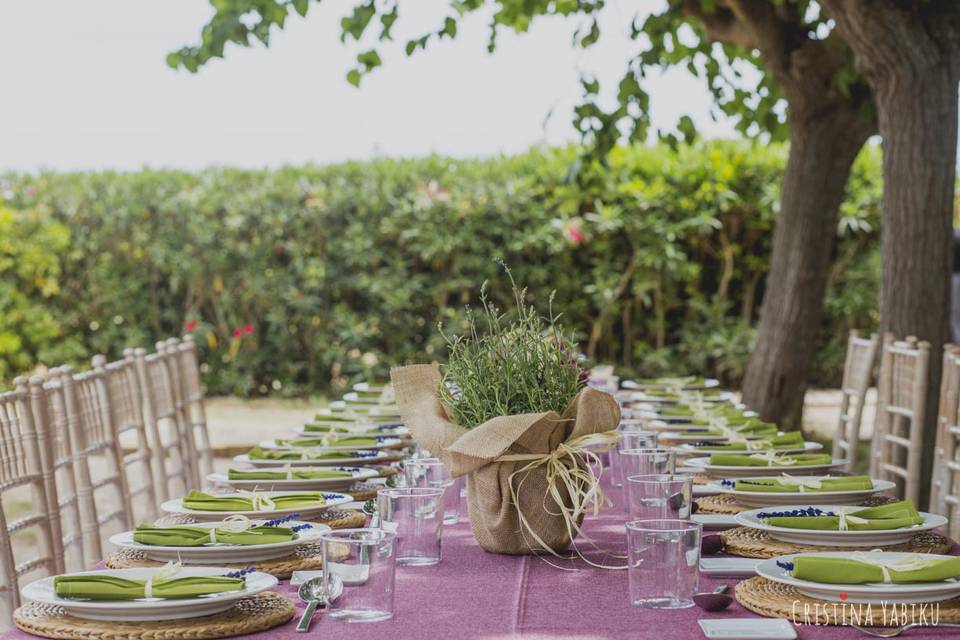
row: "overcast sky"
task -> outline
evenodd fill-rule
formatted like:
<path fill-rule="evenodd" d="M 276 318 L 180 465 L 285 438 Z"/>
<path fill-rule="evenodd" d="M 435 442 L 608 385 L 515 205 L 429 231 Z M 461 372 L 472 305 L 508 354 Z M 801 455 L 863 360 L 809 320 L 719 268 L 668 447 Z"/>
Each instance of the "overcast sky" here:
<path fill-rule="evenodd" d="M 634 47 L 625 34 L 634 11 L 657 9 L 664 0 L 611 0 L 603 15 L 604 39 L 587 53 L 570 46 L 574 21 L 555 19 L 542 20 L 524 35 L 502 32 L 496 54 L 486 53 L 488 14 L 470 16 L 457 39 L 434 45 L 408 60 L 401 50 L 406 36 L 437 28 L 448 11 L 446 0 L 404 0 L 395 32 L 399 45 L 382 51 L 385 65 L 355 89 L 343 79 L 358 49 L 339 42 L 339 21 L 356 1 L 328 0 L 313 5 L 306 19 L 292 15 L 285 30 L 275 33 L 270 50 L 229 48 L 226 60 L 213 61 L 196 75 L 168 68 L 164 56 L 184 44 L 193 44 L 211 11 L 207 0 L 0 0 L 0 170 L 138 169 L 145 166 L 193 169 L 213 165 L 256 167 L 390 156 L 418 156 L 434 152 L 464 157 L 520 151 L 538 143 L 560 144 L 577 138 L 570 124 L 571 108 L 581 95 L 577 71 L 588 71 L 611 83 L 620 77 Z M 679 70 L 649 80 L 654 125 L 669 128 L 680 115 L 690 115 L 705 136 L 733 136 L 731 122 L 713 122 L 708 115 L 710 100 L 700 81 Z"/>

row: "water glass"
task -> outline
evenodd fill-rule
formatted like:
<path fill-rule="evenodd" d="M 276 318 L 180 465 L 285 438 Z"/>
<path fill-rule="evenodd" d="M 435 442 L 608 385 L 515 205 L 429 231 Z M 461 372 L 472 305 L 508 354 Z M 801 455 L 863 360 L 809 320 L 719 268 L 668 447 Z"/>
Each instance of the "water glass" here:
<path fill-rule="evenodd" d="M 693 482 L 691 476 L 650 474 L 652 475 L 633 475 L 626 478 L 626 497 L 630 519 L 689 519 L 691 514 Z"/>
<path fill-rule="evenodd" d="M 687 520 L 655 519 L 629 521 L 626 525 L 628 549 L 628 583 L 630 604 L 646 608 L 680 608 L 693 606 L 693 595 L 698 591 L 700 546 L 703 527 L 698 523 Z"/>
<path fill-rule="evenodd" d="M 422 487 L 385 488 L 378 491 L 378 513 L 382 528 L 396 531 L 397 537 L 396 563 L 400 565 L 415 566 L 426 566 L 438 564 L 441 560 L 441 538 L 443 519 L 444 488 Z"/>
<path fill-rule="evenodd" d="M 333 575 L 341 579 L 344 586 L 342 594 L 331 604 L 327 614 L 330 618 L 353 622 L 374 622 L 392 618 L 394 610 L 394 594 L 396 558 L 395 553 L 396 534 L 375 528 L 332 530 L 322 534 L 322 559 L 328 581 Z M 331 583 L 325 582 L 325 588 L 329 589 Z"/>
<path fill-rule="evenodd" d="M 438 458 L 418 458 L 407 461 L 405 466 L 406 480 L 406 487 L 428 487 L 444 489 L 444 510 L 443 523 L 447 525 L 456 524 L 459 520 L 460 494 L 460 483 L 450 477 L 448 468 Z"/>
<path fill-rule="evenodd" d="M 620 451 L 626 449 L 636 449 L 655 448 L 657 443 L 657 433 L 641 431 L 632 424 L 627 425 L 627 429 L 621 424 L 617 445 L 610 452 L 610 466 L 612 477 L 612 486 L 617 487 L 623 486 L 623 474 L 621 470 Z"/>
<path fill-rule="evenodd" d="M 619 450 L 621 481 L 631 475 L 668 474 L 674 474 L 676 466 L 676 454 L 673 450 L 660 448 L 646 447 L 638 448 L 624 448 Z"/>

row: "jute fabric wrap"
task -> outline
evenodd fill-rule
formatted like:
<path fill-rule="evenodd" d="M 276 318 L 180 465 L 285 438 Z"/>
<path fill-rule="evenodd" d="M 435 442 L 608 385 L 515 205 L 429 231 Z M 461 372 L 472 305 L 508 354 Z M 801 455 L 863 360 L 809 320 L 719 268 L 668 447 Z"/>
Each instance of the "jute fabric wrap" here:
<path fill-rule="evenodd" d="M 590 471 L 581 454 L 585 446 L 616 442 L 611 432 L 619 423 L 619 407 L 611 395 L 589 388 L 583 389 L 560 415 L 555 412 L 501 416 L 469 429 L 454 423 L 451 413 L 438 398 L 441 376 L 437 364 L 408 366 L 392 369 L 391 376 L 397 404 L 404 421 L 420 445 L 441 459 L 448 467 L 453 477 L 466 476 L 469 514 L 472 533 L 481 547 L 489 552 L 506 554 L 561 553 L 569 547 L 583 516 L 584 491 L 596 496 L 599 489 L 597 482 L 584 479 Z M 562 512 L 571 513 L 571 506 L 577 515 L 573 524 Z M 578 495 L 571 500 L 570 485 Z M 558 473 L 559 464 L 567 468 Z"/>

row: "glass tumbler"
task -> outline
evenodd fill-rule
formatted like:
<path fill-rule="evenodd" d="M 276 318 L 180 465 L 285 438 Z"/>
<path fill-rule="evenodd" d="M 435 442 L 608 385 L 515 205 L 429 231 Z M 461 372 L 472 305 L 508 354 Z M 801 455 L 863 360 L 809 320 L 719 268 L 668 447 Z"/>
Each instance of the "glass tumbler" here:
<path fill-rule="evenodd" d="M 427 487 L 384 488 L 378 491 L 378 512 L 382 528 L 389 530 L 395 530 L 397 535 L 396 563 L 400 565 L 413 566 L 426 566 L 438 564 L 441 560 L 441 538 L 443 519 L 443 497 L 446 489 Z"/>
<path fill-rule="evenodd" d="M 674 474 L 676 466 L 676 453 L 670 449 L 654 448 L 623 448 L 618 453 L 621 485 L 625 484 L 625 478 L 635 475 L 666 474 Z M 625 513 L 628 509 L 628 502 L 625 498 L 622 505 Z"/>
<path fill-rule="evenodd" d="M 626 477 L 626 497 L 630 519 L 690 519 L 691 512 L 693 483 L 691 477 L 682 475 L 652 474 L 648 475 L 635 475 Z"/>
<path fill-rule="evenodd" d="M 655 519 L 629 521 L 626 525 L 628 550 L 628 583 L 630 604 L 646 608 L 683 608 L 693 606 L 693 597 L 698 588 L 700 547 L 702 526 L 698 523 L 687 520 Z"/>
<path fill-rule="evenodd" d="M 394 610 L 394 593 L 396 560 L 395 551 L 395 534 L 376 528 L 331 530 L 321 535 L 323 565 L 326 569 L 325 575 L 328 580 L 333 576 L 339 577 L 344 584 L 342 594 L 330 606 L 327 615 L 332 618 L 352 622 L 374 622 L 392 618 Z M 329 589 L 331 583 L 327 582 L 324 587 Z"/>
<path fill-rule="evenodd" d="M 657 433 L 639 430 L 639 425 L 621 423 L 620 431 L 617 444 L 610 452 L 611 484 L 615 487 L 623 486 L 624 475 L 621 470 L 620 451 L 627 449 L 636 449 L 655 448 L 657 444 Z"/>
<path fill-rule="evenodd" d="M 428 487 L 444 489 L 444 508 L 443 523 L 447 525 L 456 524 L 459 520 L 460 494 L 460 484 L 454 479 L 450 477 L 447 467 L 438 458 L 418 458 L 407 461 L 405 466 L 406 486 L 411 487 Z"/>

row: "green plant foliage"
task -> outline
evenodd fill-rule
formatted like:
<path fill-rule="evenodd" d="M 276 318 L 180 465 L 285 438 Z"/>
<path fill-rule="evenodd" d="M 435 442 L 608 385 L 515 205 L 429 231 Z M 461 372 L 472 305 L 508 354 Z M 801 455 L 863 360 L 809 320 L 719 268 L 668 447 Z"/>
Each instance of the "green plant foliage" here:
<path fill-rule="evenodd" d="M 731 140 L 677 146 L 614 148 L 607 169 L 587 165 L 575 182 L 568 175 L 581 149 L 536 149 L 518 156 L 475 161 L 435 157 L 261 171 L 211 169 L 196 174 L 168 171 L 121 173 L 11 175 L 0 178 L 8 209 L 0 218 L 0 378 L 29 370 L 38 360 L 50 365 L 100 352 L 116 358 L 125 346 L 144 345 L 190 329 L 202 347 L 206 382 L 212 393 L 295 395 L 344 386 L 362 376 L 384 377 L 392 364 L 445 358 L 446 344 L 435 328 L 440 321 L 450 336 L 465 333 L 464 304 L 476 304 L 478 284 L 501 277 L 493 258 L 503 259 L 529 291 L 528 301 L 544 311 L 547 293 L 556 289 L 555 309 L 563 311 L 565 325 L 594 359 L 653 376 L 676 370 L 720 376 L 727 384 L 737 384 L 752 343 L 786 148 Z M 880 182 L 879 150 L 868 146 L 857 163 L 842 214 L 821 348 L 813 386 L 837 382 L 847 328 L 873 329 L 876 324 Z M 492 302 L 503 309 L 512 306 L 508 291 L 490 290 Z"/>
<path fill-rule="evenodd" d="M 578 362 L 579 352 L 572 337 L 566 333 L 552 305 L 553 295 L 551 294 L 546 317 L 526 300 L 527 292 L 516 284 L 508 267 L 503 265 L 512 285 L 513 305 L 509 312 L 500 311 L 486 294 L 487 282 L 480 288 L 480 311 L 467 310 L 467 331 L 462 335 L 446 335 L 448 351 L 447 361 L 442 367 L 443 381 L 439 389 L 440 399 L 453 410 L 452 417 L 459 426 L 473 428 L 498 416 L 541 413 L 550 411 L 561 413 L 588 381 L 588 373 Z"/>

